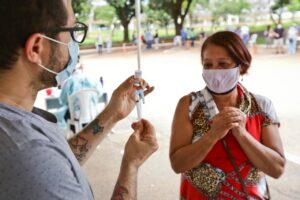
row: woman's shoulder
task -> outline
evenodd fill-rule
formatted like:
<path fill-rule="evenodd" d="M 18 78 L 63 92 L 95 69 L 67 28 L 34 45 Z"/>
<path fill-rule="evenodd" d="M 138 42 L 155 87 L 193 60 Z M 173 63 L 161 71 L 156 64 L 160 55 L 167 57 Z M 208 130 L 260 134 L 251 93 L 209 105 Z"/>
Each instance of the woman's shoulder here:
<path fill-rule="evenodd" d="M 203 90 L 195 91 L 193 91 L 183 96 L 179 99 L 178 106 L 185 106 L 189 107 L 190 110 L 193 110 L 198 104 L 202 102 L 207 98 L 208 98 L 206 93 L 208 92 L 204 89 Z"/>
<path fill-rule="evenodd" d="M 259 94 L 253 94 L 252 92 L 252 94 L 260 108 L 263 110 L 264 110 L 268 109 L 267 110 L 272 106 L 273 106 L 273 104 L 271 100 L 272 99 L 270 99 L 267 97 L 263 95 Z"/>
<path fill-rule="evenodd" d="M 196 92 L 193 91 L 185 95 L 180 98 L 179 102 L 184 103 L 184 102 L 186 103 L 188 102 L 190 104 L 197 100 L 201 95 L 201 91 L 198 91 Z"/>
<path fill-rule="evenodd" d="M 194 103 L 195 105 L 195 102 L 199 101 L 200 91 L 196 92 L 191 92 L 181 97 L 178 102 L 178 106 L 191 107 Z"/>
<path fill-rule="evenodd" d="M 268 97 L 261 95 L 257 94 L 253 94 L 254 97 L 256 102 L 260 109 L 263 115 L 264 116 L 268 118 L 266 119 L 270 119 L 272 124 L 279 124 L 279 119 L 277 115 L 275 107 L 272 101 Z"/>
<path fill-rule="evenodd" d="M 187 94 L 181 97 L 178 102 L 178 105 L 189 105 L 191 101 L 192 97 L 192 94 L 190 93 L 188 94 Z"/>

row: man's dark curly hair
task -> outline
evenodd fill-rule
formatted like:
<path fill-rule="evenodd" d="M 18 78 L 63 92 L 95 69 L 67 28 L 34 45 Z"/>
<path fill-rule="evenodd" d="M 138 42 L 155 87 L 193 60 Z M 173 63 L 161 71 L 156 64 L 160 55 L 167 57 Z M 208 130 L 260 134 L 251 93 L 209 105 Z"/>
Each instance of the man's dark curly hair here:
<path fill-rule="evenodd" d="M 0 24 L 1 28 L 0 33 L 0 71 L 10 69 L 12 65 L 16 62 L 19 56 L 19 50 L 24 47 L 27 40 L 32 34 L 37 33 L 42 33 L 45 29 L 61 27 L 66 25 L 68 18 L 67 11 L 63 0 L 0 0 Z M 55 38 L 56 34 L 48 35 Z"/>

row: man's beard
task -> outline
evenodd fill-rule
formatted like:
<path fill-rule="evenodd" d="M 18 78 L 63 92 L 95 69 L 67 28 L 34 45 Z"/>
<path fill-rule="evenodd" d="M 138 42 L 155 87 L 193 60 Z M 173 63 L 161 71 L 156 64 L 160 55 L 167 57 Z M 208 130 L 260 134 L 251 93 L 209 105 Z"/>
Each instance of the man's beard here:
<path fill-rule="evenodd" d="M 50 52 L 50 56 L 49 63 L 45 66 L 47 67 L 51 70 L 58 73 L 65 69 L 68 63 L 68 61 L 65 65 L 63 69 L 59 66 L 63 66 L 64 65 L 63 61 L 58 58 L 61 58 L 63 54 L 62 53 L 60 49 L 59 47 L 58 49 L 58 45 L 51 45 Z M 41 82 L 45 88 L 51 87 L 55 87 L 57 86 L 56 75 L 45 70 L 42 71 L 40 82 L 41 80 Z"/>

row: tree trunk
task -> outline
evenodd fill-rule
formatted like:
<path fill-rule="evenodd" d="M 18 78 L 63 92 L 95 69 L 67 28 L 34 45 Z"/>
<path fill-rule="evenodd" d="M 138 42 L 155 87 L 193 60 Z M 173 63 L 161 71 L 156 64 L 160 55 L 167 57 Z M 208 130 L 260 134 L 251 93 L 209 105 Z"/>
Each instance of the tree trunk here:
<path fill-rule="evenodd" d="M 171 9 L 171 13 L 170 13 L 173 19 L 175 27 L 176 35 L 180 35 L 180 32 L 183 26 L 185 18 L 189 10 L 192 0 L 187 0 L 187 6 L 184 10 L 184 13 L 182 13 L 182 10 L 183 0 L 178 0 L 174 1 L 170 1 L 169 8 Z M 178 18 L 180 18 L 180 23 L 177 22 Z M 169 13 L 169 10 L 168 11 Z"/>
<path fill-rule="evenodd" d="M 270 12 L 270 16 L 271 20 L 274 24 L 276 24 L 276 20 L 274 19 L 273 14 L 274 13 Z"/>
<path fill-rule="evenodd" d="M 124 30 L 124 34 L 123 41 L 124 43 L 128 43 L 129 41 L 129 32 L 128 23 L 122 23 Z"/>
<path fill-rule="evenodd" d="M 189 14 L 189 19 L 190 27 L 192 28 L 193 27 L 193 23 L 194 17 L 192 13 Z"/>
<path fill-rule="evenodd" d="M 278 20 L 278 24 L 281 24 L 282 22 L 282 13 L 280 13 L 279 16 Z"/>
<path fill-rule="evenodd" d="M 176 21 L 174 21 L 175 27 L 176 35 L 181 35 L 181 30 L 183 25 L 181 22 L 180 24 Z"/>

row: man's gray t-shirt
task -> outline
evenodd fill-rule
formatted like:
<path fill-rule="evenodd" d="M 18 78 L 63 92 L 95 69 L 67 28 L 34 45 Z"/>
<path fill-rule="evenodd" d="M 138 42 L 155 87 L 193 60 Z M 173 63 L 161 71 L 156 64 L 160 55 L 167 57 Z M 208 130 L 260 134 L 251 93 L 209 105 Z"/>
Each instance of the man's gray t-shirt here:
<path fill-rule="evenodd" d="M 74 200 L 90 200 L 94 198 L 88 182 L 82 171 L 80 166 L 63 135 L 56 125 L 35 114 L 2 104 L 0 104 L 0 200 L 47 200 L 51 199 Z"/>

